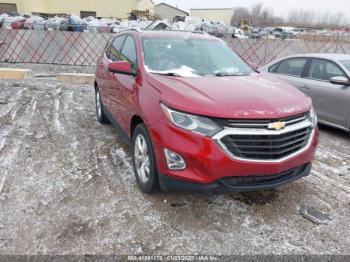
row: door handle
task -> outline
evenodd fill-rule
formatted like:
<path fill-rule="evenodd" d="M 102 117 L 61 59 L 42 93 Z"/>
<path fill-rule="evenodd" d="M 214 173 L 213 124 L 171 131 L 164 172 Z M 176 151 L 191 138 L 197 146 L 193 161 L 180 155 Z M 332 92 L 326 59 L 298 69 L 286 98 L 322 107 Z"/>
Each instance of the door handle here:
<path fill-rule="evenodd" d="M 306 84 L 304 84 L 303 83 L 302 88 L 306 89 L 310 89 L 310 86 Z"/>

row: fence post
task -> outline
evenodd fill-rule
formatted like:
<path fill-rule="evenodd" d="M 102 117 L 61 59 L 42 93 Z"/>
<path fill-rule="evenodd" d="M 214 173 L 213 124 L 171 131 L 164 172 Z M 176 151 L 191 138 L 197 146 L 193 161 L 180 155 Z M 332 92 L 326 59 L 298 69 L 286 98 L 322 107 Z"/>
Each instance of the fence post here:
<path fill-rule="evenodd" d="M 338 31 L 336 38 L 336 46 L 335 53 L 337 53 L 338 52 L 339 42 L 340 39 L 338 38 L 340 38 L 339 33 Z"/>
<path fill-rule="evenodd" d="M 263 60 L 263 65 L 267 64 L 266 63 L 266 61 L 268 50 L 269 37 L 268 35 L 265 41 L 264 55 Z"/>

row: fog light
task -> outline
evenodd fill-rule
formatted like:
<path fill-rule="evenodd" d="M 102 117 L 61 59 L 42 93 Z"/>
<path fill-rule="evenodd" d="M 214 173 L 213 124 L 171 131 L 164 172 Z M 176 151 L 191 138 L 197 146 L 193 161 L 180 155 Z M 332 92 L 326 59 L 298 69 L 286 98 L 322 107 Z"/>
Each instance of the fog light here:
<path fill-rule="evenodd" d="M 183 158 L 178 154 L 174 152 L 167 149 L 164 149 L 164 151 L 168 167 L 171 170 L 182 170 L 186 168 L 186 164 Z"/>

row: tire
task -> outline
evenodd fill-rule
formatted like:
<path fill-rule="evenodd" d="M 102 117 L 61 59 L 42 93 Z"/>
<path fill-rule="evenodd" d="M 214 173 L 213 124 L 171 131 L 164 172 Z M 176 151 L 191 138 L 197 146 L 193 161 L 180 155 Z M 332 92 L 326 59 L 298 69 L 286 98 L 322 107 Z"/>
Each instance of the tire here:
<path fill-rule="evenodd" d="M 134 172 L 136 179 L 138 185 L 144 193 L 150 194 L 159 190 L 158 182 L 158 178 L 155 157 L 152 142 L 145 125 L 141 123 L 142 124 L 137 125 L 133 133 L 132 140 L 132 159 Z"/>
<path fill-rule="evenodd" d="M 106 124 L 110 122 L 109 121 L 106 115 L 105 116 L 104 108 L 100 95 L 99 89 L 97 87 L 95 90 L 95 98 L 96 110 L 96 114 L 98 122 L 102 124 Z"/>

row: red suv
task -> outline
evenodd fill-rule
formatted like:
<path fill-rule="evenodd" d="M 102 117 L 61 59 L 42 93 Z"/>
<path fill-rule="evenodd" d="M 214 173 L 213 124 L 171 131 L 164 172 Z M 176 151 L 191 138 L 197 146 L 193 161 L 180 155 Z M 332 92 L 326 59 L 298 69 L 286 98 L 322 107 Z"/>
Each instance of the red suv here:
<path fill-rule="evenodd" d="M 203 192 L 247 191 L 273 188 L 308 175 L 310 171 L 318 140 L 317 120 L 309 98 L 290 85 L 267 75 L 255 71 L 230 49 L 223 41 L 208 35 L 195 32 L 176 32 L 127 30 L 119 33 L 107 46 L 98 62 L 95 85 L 97 116 L 100 123 L 111 122 L 132 146 L 132 160 L 137 183 L 144 192 L 150 193 L 159 187 L 166 191 L 199 191 Z"/>

